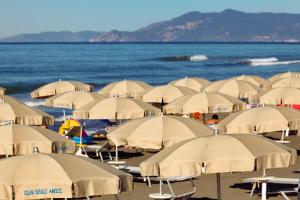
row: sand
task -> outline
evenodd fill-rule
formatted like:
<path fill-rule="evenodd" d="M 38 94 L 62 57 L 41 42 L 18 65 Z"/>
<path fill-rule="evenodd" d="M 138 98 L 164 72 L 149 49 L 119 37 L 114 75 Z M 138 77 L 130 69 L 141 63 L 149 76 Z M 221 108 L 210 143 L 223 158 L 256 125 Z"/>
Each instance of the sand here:
<path fill-rule="evenodd" d="M 255 190 L 259 192 L 250 198 L 251 184 L 243 183 L 242 180 L 246 178 L 261 176 L 262 172 L 258 171 L 259 172 L 231 173 L 225 173 L 221 174 L 222 199 L 227 200 L 237 200 L 258 199 L 262 199 L 259 195 L 260 189 Z M 216 174 L 210 174 L 208 175 L 203 175 L 194 180 L 196 185 L 197 191 L 190 199 L 193 200 L 203 200 L 216 199 Z M 145 183 L 140 181 L 138 182 L 135 181 L 134 186 L 135 187 L 133 192 L 125 192 L 120 194 L 119 198 L 123 200 L 137 200 L 150 199 L 148 196 L 149 193 L 155 193 L 159 191 L 158 183 L 153 183 L 152 187 L 148 187 Z M 267 170 L 267 175 L 283 178 L 300 178 L 300 173 L 295 172 L 296 170 L 300 170 L 300 159 L 298 155 L 296 164 L 289 168 L 275 169 Z M 124 153 L 121 152 L 120 156 L 122 160 L 125 160 L 130 166 L 138 166 L 140 162 L 148 158 L 154 154 L 152 153 L 144 152 L 136 154 Z M 189 181 L 171 183 L 176 194 L 188 192 L 192 190 L 191 184 Z M 288 146 L 300 151 L 300 136 L 292 135 L 287 138 L 290 142 Z M 290 185 L 268 184 L 268 191 L 276 191 L 280 189 L 291 189 L 297 186 L 295 185 Z M 276 195 L 269 195 L 268 199 L 272 200 L 275 199 L 285 199 L 280 195 L 274 194 Z M 271 133 L 266 135 L 267 137 L 280 138 L 281 133 Z M 103 199 L 105 200 L 114 199 L 114 196 L 105 196 L 93 199 Z M 297 199 L 296 192 L 289 196 L 290 199 Z M 170 192 L 165 184 L 164 189 L 165 192 Z"/>

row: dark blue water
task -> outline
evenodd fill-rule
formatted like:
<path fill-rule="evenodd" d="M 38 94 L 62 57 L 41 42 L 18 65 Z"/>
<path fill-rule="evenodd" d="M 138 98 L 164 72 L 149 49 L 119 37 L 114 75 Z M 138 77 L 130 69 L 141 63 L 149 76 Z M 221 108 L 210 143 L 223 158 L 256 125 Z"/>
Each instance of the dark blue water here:
<path fill-rule="evenodd" d="M 78 80 L 94 85 L 96 90 L 113 81 L 128 79 L 141 80 L 153 85 L 165 84 L 173 80 L 187 76 L 197 76 L 212 80 L 223 79 L 244 74 L 252 74 L 261 76 L 266 78 L 280 72 L 293 71 L 300 71 L 300 44 L 226 44 L 189 43 L 185 44 L 0 44 L 0 86 L 7 88 L 10 94 L 24 101 L 32 101 L 28 93 L 43 84 L 61 79 L 66 80 Z M 205 55 L 209 59 L 205 60 L 190 61 L 192 55 L 202 55 L 201 58 Z M 266 60 L 252 61 L 248 59 L 268 59 Z M 251 66 L 255 64 L 259 66 Z"/>

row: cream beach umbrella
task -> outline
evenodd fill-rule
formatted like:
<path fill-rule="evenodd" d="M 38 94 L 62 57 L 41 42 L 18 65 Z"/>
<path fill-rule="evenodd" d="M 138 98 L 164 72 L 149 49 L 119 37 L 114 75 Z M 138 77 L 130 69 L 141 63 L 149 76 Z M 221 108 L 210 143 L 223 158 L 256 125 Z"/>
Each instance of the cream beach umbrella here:
<path fill-rule="evenodd" d="M 6 89 L 1 87 L 0 88 L 0 94 L 4 95 L 6 91 Z"/>
<path fill-rule="evenodd" d="M 269 82 L 272 83 L 279 80 L 283 78 L 299 77 L 300 77 L 300 73 L 299 72 L 295 72 L 287 71 L 289 72 L 281 73 L 277 74 L 273 76 L 268 79 Z"/>
<path fill-rule="evenodd" d="M 0 181 L 0 199 L 13 199 L 13 192 L 15 199 L 31 199 L 64 198 L 76 198 L 93 196 L 119 194 L 120 192 L 132 190 L 133 184 L 131 175 L 120 171 L 106 164 L 98 162 L 94 160 L 77 156 L 65 154 L 52 154 L 34 153 L 32 154 L 8 158 L 0 161 L 0 168 L 1 172 Z"/>
<path fill-rule="evenodd" d="M 75 142 L 62 136 L 55 132 L 45 128 L 33 126 L 17 125 L 7 125 L 3 126 L 0 126 L 0 155 L 17 155 L 28 154 L 32 153 L 32 149 L 35 147 L 39 148 L 40 152 L 45 153 L 54 153 L 58 152 L 71 153 L 75 153 Z"/>
<path fill-rule="evenodd" d="M 262 104 L 276 105 L 281 104 L 286 104 L 290 105 L 295 104 L 300 104 L 300 90 L 296 88 L 273 88 L 259 94 L 259 103 Z"/>
<path fill-rule="evenodd" d="M 131 121 L 116 128 L 111 131 L 107 136 L 110 142 L 117 146 L 126 146 L 144 149 L 150 149 L 159 150 L 173 145 L 179 142 L 193 138 L 198 137 L 213 135 L 213 131 L 201 123 L 192 119 L 175 116 L 168 116 L 162 115 L 160 116 L 152 117 L 148 117 Z"/>
<path fill-rule="evenodd" d="M 142 99 L 145 102 L 156 103 L 160 103 L 164 102 L 165 103 L 169 103 L 174 100 L 186 95 L 195 94 L 196 92 L 188 88 L 179 86 L 167 85 L 163 85 L 165 86 L 159 86 L 152 89 L 143 94 Z"/>
<path fill-rule="evenodd" d="M 204 90 L 207 92 L 217 92 L 221 93 L 226 94 L 233 97 L 238 98 L 245 99 L 243 98 L 249 99 L 253 98 L 258 94 L 260 90 L 259 87 L 256 86 L 248 82 L 240 80 L 233 79 L 229 79 L 227 80 L 222 80 L 214 82 L 210 85 L 205 88 Z"/>
<path fill-rule="evenodd" d="M 198 112 L 203 113 L 215 113 L 234 112 L 245 109 L 246 106 L 245 103 L 233 97 L 223 94 L 215 92 L 207 93 L 209 92 L 203 92 L 194 94 L 181 97 L 175 100 L 164 107 L 164 112 L 168 114 L 186 114 Z"/>
<path fill-rule="evenodd" d="M 71 91 L 73 92 L 68 92 L 56 95 L 47 99 L 46 98 L 45 104 L 46 106 L 53 107 L 65 108 L 72 109 L 77 109 L 82 106 L 87 104 L 95 100 L 102 100 L 106 98 L 102 95 L 95 93 L 91 92 L 77 91 Z"/>
<path fill-rule="evenodd" d="M 282 88 L 280 87 L 287 88 L 300 88 L 300 77 L 291 77 L 287 78 L 283 78 L 273 82 L 272 84 L 272 88 Z"/>
<path fill-rule="evenodd" d="M 109 84 L 100 90 L 98 93 L 106 96 L 115 97 L 134 97 L 139 96 L 140 93 L 144 93 L 143 92 L 152 88 L 153 87 L 144 82 L 140 81 L 126 80 L 122 80 L 124 81 L 114 82 L 110 84 Z"/>
<path fill-rule="evenodd" d="M 85 91 L 89 92 L 92 91 L 92 86 L 78 81 L 63 81 L 59 80 L 61 81 L 51 83 L 44 85 L 37 89 L 32 92 L 31 93 L 31 97 L 34 98 L 46 98 L 59 94 L 70 91 Z"/>
<path fill-rule="evenodd" d="M 288 128 L 291 130 L 297 130 L 300 126 L 300 112 L 294 109 L 287 107 L 277 107 L 265 106 L 263 107 L 259 107 L 234 113 L 229 116 L 220 122 L 217 126 L 219 130 L 224 133 L 265 133 L 269 132 L 286 130 Z"/>
<path fill-rule="evenodd" d="M 45 125 L 45 126 L 54 124 L 54 117 L 38 109 L 34 108 L 32 108 L 22 103 L 11 97 L 3 95 L 0 95 L 0 121 L 10 121 L 16 124 L 25 125 Z"/>
<path fill-rule="evenodd" d="M 161 151 L 140 164 L 141 172 L 141 176 L 156 176 L 164 178 L 180 176 L 198 176 L 202 174 L 206 174 L 217 173 L 218 187 L 218 199 L 221 199 L 220 178 L 219 173 L 234 172 L 242 172 L 267 169 L 288 167 L 292 164 L 294 164 L 297 154 L 295 150 L 260 136 L 250 135 L 242 135 L 235 134 L 231 135 L 219 135 L 197 138 L 182 142 L 174 145 Z"/>
<path fill-rule="evenodd" d="M 211 82 L 205 79 L 196 77 L 185 77 L 185 78 L 173 81 L 170 84 L 172 85 L 186 87 L 195 91 L 200 92 L 204 87 L 208 86 Z"/>
<path fill-rule="evenodd" d="M 81 107 L 73 112 L 73 117 L 77 119 L 132 119 L 141 118 L 148 115 L 160 113 L 160 110 L 153 106 L 147 103 L 143 102 L 139 100 L 128 98 L 123 98 L 112 97 L 101 100 L 96 100 L 86 105 Z"/>
<path fill-rule="evenodd" d="M 262 88 L 266 88 L 270 87 L 270 83 L 265 79 L 261 77 L 253 75 L 243 75 L 245 74 L 242 75 L 234 78 L 237 80 L 240 80 L 248 82 L 258 87 Z"/>

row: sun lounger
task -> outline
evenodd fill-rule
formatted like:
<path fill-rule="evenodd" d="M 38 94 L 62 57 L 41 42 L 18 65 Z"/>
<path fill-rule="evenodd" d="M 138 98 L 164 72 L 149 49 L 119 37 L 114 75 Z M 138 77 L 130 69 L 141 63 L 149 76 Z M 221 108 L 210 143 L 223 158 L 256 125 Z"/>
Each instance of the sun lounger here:
<path fill-rule="evenodd" d="M 192 191 L 185 193 L 179 194 L 175 194 L 175 193 L 170 183 L 170 182 L 169 178 L 165 179 L 159 179 L 160 183 L 160 189 L 159 193 L 155 193 L 149 194 L 149 197 L 153 199 L 164 199 L 181 200 L 185 200 L 189 199 L 192 195 L 196 193 L 196 189 L 195 185 L 193 181 L 193 178 L 189 178 L 190 182 L 191 180 L 192 188 L 193 188 Z M 170 193 L 171 194 L 165 193 L 163 193 L 162 190 L 163 182 L 165 181 L 167 183 Z M 174 176 L 173 179 L 175 178 Z"/>
<path fill-rule="evenodd" d="M 103 157 L 102 153 L 106 152 L 108 155 L 110 160 L 112 160 L 112 157 L 110 152 L 108 148 L 107 147 L 109 146 L 108 142 L 106 142 L 102 145 L 78 145 L 79 148 L 75 155 L 79 156 L 83 156 L 88 157 L 88 153 L 91 152 L 95 152 L 96 156 L 100 158 L 101 162 L 103 162 Z"/>
<path fill-rule="evenodd" d="M 108 154 L 109 158 L 109 160 L 112 160 L 112 157 L 110 152 L 108 148 L 109 144 L 108 142 L 103 143 L 105 144 L 99 145 L 89 145 L 85 146 L 85 150 L 87 153 L 90 152 L 95 152 L 96 156 L 100 158 L 101 162 L 103 162 L 104 161 L 103 156 L 102 152 L 103 153 L 106 152 Z"/>
<path fill-rule="evenodd" d="M 300 179 L 298 178 L 279 178 L 273 177 L 265 181 L 267 183 L 279 184 L 294 185 L 298 185 L 298 187 L 294 188 L 291 190 L 281 190 L 274 192 L 268 192 L 268 194 L 278 194 L 282 195 L 284 199 L 289 200 L 288 196 L 285 194 L 292 193 L 298 193 L 298 200 L 300 200 L 299 185 L 300 187 Z M 256 180 L 258 179 L 256 178 L 249 178 L 242 181 L 245 183 L 251 183 L 253 184 L 250 196 L 252 196 L 256 187 L 260 182 Z"/>
<path fill-rule="evenodd" d="M 151 188 L 152 182 L 151 184 L 151 180 L 154 181 L 159 181 L 160 179 L 156 177 L 144 177 L 140 176 L 140 167 L 134 166 L 120 165 L 119 164 L 118 169 L 128 173 L 136 175 L 141 177 L 145 183 L 147 181 L 148 184 Z M 188 176 L 182 176 L 178 177 L 169 177 L 168 180 L 170 182 L 176 182 L 189 180 L 194 177 Z"/>

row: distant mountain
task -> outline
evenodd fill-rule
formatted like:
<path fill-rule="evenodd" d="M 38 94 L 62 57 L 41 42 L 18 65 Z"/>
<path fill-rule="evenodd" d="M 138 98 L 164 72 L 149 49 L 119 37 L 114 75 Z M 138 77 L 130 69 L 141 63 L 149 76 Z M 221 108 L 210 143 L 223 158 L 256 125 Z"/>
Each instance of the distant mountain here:
<path fill-rule="evenodd" d="M 179 17 L 166 21 L 155 23 L 132 32 L 114 30 L 102 35 L 92 37 L 89 42 L 206 42 L 210 41 L 219 42 L 300 42 L 300 14 L 270 13 L 247 13 L 229 9 L 219 13 L 212 13 L 190 12 Z"/>
<path fill-rule="evenodd" d="M 97 36 L 98 37 L 105 33 L 103 32 L 88 31 L 74 32 L 66 31 L 62 31 L 60 32 L 47 32 L 27 34 L 22 34 L 14 36 L 1 39 L 0 38 L 0 42 L 89 42 L 90 39 Z"/>

